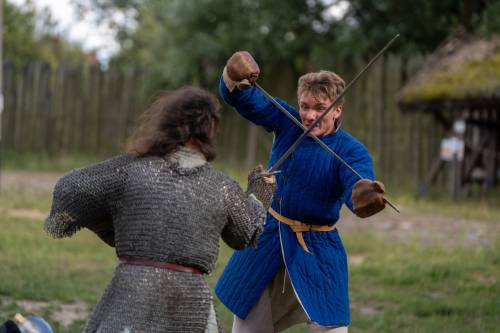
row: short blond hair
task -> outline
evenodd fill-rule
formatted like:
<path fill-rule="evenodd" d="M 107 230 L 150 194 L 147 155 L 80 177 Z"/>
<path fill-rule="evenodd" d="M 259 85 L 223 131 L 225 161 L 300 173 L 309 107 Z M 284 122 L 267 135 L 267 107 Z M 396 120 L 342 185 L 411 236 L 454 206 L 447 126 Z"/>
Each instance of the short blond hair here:
<path fill-rule="evenodd" d="M 325 98 L 328 98 L 333 101 L 337 98 L 337 96 L 343 92 L 345 88 L 345 81 L 340 76 L 333 72 L 322 70 L 321 71 L 308 73 L 301 76 L 298 81 L 297 97 L 300 98 L 301 95 L 305 93 L 310 93 L 314 96 Z M 341 106 L 344 102 L 344 97 L 342 97 L 340 101 Z"/>

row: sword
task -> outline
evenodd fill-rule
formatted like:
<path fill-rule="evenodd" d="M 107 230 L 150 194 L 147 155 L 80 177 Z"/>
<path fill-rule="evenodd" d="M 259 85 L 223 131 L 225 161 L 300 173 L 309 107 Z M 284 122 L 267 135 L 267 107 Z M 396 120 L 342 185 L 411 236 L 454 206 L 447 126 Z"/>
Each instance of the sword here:
<path fill-rule="evenodd" d="M 305 138 L 314 128 L 329 112 L 340 104 L 341 99 L 349 89 L 361 76 L 385 51 L 399 36 L 397 33 L 385 46 L 356 76 L 336 98 L 332 104 L 322 113 L 292 145 L 284 154 L 269 170 L 269 172 L 275 171 L 289 156 Z"/>
<path fill-rule="evenodd" d="M 284 154 L 265 174 L 273 174 L 277 172 L 278 167 L 282 165 L 283 163 L 297 147 L 302 142 L 306 136 L 308 136 L 315 140 L 318 144 L 352 172 L 359 180 L 364 178 L 344 160 L 317 137 L 310 133 L 312 130 L 329 112 L 340 104 L 340 101 L 347 91 L 360 77 L 386 50 L 399 36 L 397 33 L 385 46 L 357 75 L 346 87 L 342 93 L 338 95 L 332 104 L 313 122 L 308 129 L 275 100 L 273 96 L 266 92 L 261 86 L 254 82 L 255 87 L 265 95 L 272 103 L 275 106 L 297 125 L 304 131 L 301 135 Z M 399 209 L 384 196 L 384 201 L 397 212 L 400 213 Z"/>

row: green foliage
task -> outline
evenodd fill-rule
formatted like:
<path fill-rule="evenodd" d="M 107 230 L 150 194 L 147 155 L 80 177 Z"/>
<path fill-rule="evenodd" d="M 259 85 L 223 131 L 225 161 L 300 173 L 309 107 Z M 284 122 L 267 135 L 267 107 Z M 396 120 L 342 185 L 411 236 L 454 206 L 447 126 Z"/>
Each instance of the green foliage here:
<path fill-rule="evenodd" d="M 489 35 L 495 33 L 500 33 L 500 19 L 499 21 L 500 13 L 500 1 L 496 0 L 497 1 L 489 1 L 487 8 L 483 12 L 481 16 L 481 20 L 478 28 L 478 32 L 484 34 Z"/>
<path fill-rule="evenodd" d="M 329 41 L 332 36 L 330 32 L 331 22 L 322 15 L 327 6 L 321 1 L 227 1 L 223 0 L 179 1 L 148 1 L 132 4 L 128 7 L 137 9 L 137 29 L 131 31 L 123 28 L 119 34 L 123 51 L 112 62 L 126 65 L 131 63 L 140 64 L 152 71 L 154 79 L 150 86 L 174 87 L 184 84 L 193 83 L 208 87 L 215 87 L 223 65 L 232 52 L 242 49 L 250 50 L 261 65 L 263 73 L 268 77 L 290 71 L 293 81 L 308 68 L 311 57 Z M 121 8 L 117 4 L 116 11 Z"/>
<path fill-rule="evenodd" d="M 33 60 L 43 60 L 55 67 L 59 63 L 63 61 L 77 63 L 81 63 L 85 61 L 85 56 L 80 46 L 70 43 L 57 34 L 54 29 L 56 24 L 48 11 L 37 11 L 31 2 L 21 8 L 8 2 L 7 0 L 3 0 L 4 15 L 3 16 L 4 32 L 3 36 L 4 40 L 4 59 L 12 61 L 15 65 L 20 67 Z"/>
<path fill-rule="evenodd" d="M 486 6 L 485 1 L 465 0 L 460 1 L 452 0 L 433 1 L 435 0 L 413 1 L 383 0 L 379 1 L 363 0 L 348 0 L 351 6 L 347 16 L 351 19 L 351 24 L 343 40 L 343 47 L 350 49 L 362 54 L 375 52 L 385 42 L 397 33 L 401 34 L 401 40 L 390 50 L 408 57 L 415 53 L 424 53 L 431 52 L 448 36 L 460 30 L 474 31 Z"/>
<path fill-rule="evenodd" d="M 284 0 L 240 1 L 216 0 L 188 1 L 176 0 L 169 1 L 150 0 L 74 0 L 83 8 L 82 12 L 94 10 L 105 20 L 114 12 L 135 13 L 136 28 L 132 29 L 130 24 L 110 23 L 117 28 L 122 50 L 112 62 L 123 65 L 139 64 L 150 70 L 153 75 L 148 91 L 187 84 L 196 84 L 214 89 L 225 61 L 234 51 L 245 49 L 251 52 L 261 66 L 263 80 L 278 86 L 277 91 L 293 96 L 294 83 L 300 74 L 310 70 L 332 67 L 340 61 L 351 59 L 355 56 L 369 57 L 397 33 L 401 33 L 401 39 L 391 47 L 391 52 L 410 57 L 416 53 L 432 52 L 447 36 L 460 30 L 485 33 L 497 31 L 497 16 L 500 0 L 462 1 L 451 0 L 402 2 L 397 0 L 354 0 L 336 1 L 304 0 L 288 1 Z M 346 13 L 337 17 L 328 14 L 331 6 L 346 5 Z"/>
<path fill-rule="evenodd" d="M 18 63 L 24 63 L 29 59 L 40 56 L 35 47 L 34 33 L 35 25 L 35 14 L 34 10 L 27 10 L 23 12 L 17 7 L 4 0 L 3 1 L 4 18 L 3 16 L 4 32 L 3 36 L 4 40 L 4 58 L 15 60 Z"/>

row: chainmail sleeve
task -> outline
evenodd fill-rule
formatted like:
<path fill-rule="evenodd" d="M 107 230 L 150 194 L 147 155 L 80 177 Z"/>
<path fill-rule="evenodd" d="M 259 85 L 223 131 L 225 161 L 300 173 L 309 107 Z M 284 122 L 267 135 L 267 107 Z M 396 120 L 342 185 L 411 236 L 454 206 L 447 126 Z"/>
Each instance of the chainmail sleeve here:
<path fill-rule="evenodd" d="M 232 181 L 227 183 L 223 188 L 227 221 L 222 233 L 222 239 L 231 247 L 238 250 L 242 249 L 248 246 L 256 247 L 258 238 L 262 230 L 266 215 L 266 212 L 261 202 L 257 200 L 253 194 L 247 195 L 236 182 Z"/>
<path fill-rule="evenodd" d="M 70 237 L 82 228 L 86 227 L 95 233 L 110 246 L 114 246 L 114 233 L 112 217 L 119 204 L 122 191 L 126 181 L 126 175 L 125 166 L 135 157 L 124 155 L 84 168 L 76 169 L 66 174 L 57 181 L 53 193 L 53 200 L 51 210 L 43 225 L 46 233 L 55 238 Z"/>

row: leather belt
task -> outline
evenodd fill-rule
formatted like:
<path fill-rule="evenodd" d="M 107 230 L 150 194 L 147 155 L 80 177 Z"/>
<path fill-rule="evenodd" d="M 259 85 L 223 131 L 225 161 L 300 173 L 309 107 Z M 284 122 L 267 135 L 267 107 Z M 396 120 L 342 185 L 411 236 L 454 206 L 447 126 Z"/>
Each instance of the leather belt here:
<path fill-rule="evenodd" d="M 198 274 L 205 274 L 199 269 L 194 267 L 181 265 L 173 263 L 164 262 L 160 262 L 144 259 L 140 259 L 124 257 L 120 257 L 119 259 L 121 263 L 132 265 L 146 266 L 151 267 L 166 269 L 182 272 Z"/>
<path fill-rule="evenodd" d="M 272 216 L 280 222 L 289 225 L 296 235 L 298 241 L 304 250 L 310 254 L 313 254 L 309 250 L 305 242 L 302 234 L 303 232 L 314 231 L 327 232 L 335 229 L 337 227 L 334 225 L 330 226 L 318 225 L 311 225 L 305 224 L 297 220 L 294 220 L 283 216 L 278 213 L 271 207 L 267 210 Z"/>

